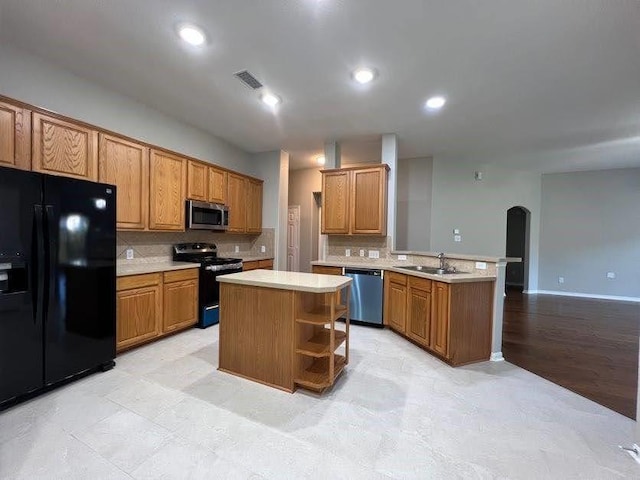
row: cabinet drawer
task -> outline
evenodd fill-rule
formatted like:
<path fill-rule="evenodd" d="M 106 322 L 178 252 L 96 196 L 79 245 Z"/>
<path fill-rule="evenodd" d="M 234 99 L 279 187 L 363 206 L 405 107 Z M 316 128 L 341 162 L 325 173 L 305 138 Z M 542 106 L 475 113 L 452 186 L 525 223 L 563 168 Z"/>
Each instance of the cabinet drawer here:
<path fill-rule="evenodd" d="M 393 272 L 386 272 L 386 275 L 390 282 L 391 282 L 407 286 L 407 277 L 406 275 Z"/>
<path fill-rule="evenodd" d="M 164 272 L 164 282 L 169 283 L 181 281 L 192 280 L 198 279 L 199 274 L 198 269 L 183 269 L 185 270 L 180 270 Z"/>
<path fill-rule="evenodd" d="M 319 266 L 315 265 L 317 266 L 312 266 L 312 273 L 319 274 L 333 275 L 337 275 L 341 276 L 342 274 L 342 268 L 340 267 L 326 266 Z"/>
<path fill-rule="evenodd" d="M 430 293 L 432 286 L 432 281 L 428 279 L 412 276 L 408 276 L 409 286 L 412 288 L 416 288 Z"/>
<path fill-rule="evenodd" d="M 160 284 L 162 273 L 153 273 L 151 274 L 147 274 L 127 276 L 117 278 L 117 291 L 127 290 L 156 285 Z"/>
<path fill-rule="evenodd" d="M 271 259 L 267 259 L 269 260 L 260 260 L 258 263 L 258 268 L 265 269 L 272 269 L 273 267 L 273 260 Z"/>
<path fill-rule="evenodd" d="M 257 261 L 251 261 L 247 262 L 243 262 L 243 271 L 247 271 L 254 270 L 259 268 L 259 262 Z"/>

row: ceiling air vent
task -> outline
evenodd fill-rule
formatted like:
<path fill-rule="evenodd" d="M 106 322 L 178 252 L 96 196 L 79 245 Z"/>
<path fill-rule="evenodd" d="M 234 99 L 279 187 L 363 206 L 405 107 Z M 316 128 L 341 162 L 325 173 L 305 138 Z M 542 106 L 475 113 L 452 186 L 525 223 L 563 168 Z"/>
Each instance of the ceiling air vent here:
<path fill-rule="evenodd" d="M 246 85 L 251 88 L 255 90 L 263 87 L 263 84 L 258 81 L 251 73 L 246 70 L 235 73 L 234 75 Z"/>

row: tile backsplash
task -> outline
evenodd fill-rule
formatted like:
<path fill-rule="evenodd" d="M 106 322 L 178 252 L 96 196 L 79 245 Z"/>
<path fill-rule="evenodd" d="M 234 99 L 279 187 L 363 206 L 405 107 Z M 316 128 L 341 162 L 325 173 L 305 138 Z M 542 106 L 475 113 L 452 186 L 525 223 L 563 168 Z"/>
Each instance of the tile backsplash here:
<path fill-rule="evenodd" d="M 169 259 L 172 255 L 172 246 L 177 243 L 194 242 L 200 242 L 215 243 L 218 248 L 218 255 L 229 257 L 238 256 L 242 257 L 259 256 L 274 257 L 275 228 L 264 228 L 260 235 L 242 235 L 204 231 L 168 232 L 132 232 L 120 231 L 117 235 L 117 259 L 126 259 L 126 249 L 134 249 L 134 259 L 156 257 Z M 266 248 L 266 252 L 261 252 L 262 245 Z M 235 252 L 235 246 L 239 246 L 239 252 Z"/>
<path fill-rule="evenodd" d="M 370 250 L 378 251 L 380 259 L 391 257 L 391 247 L 391 237 L 371 236 L 338 236 L 328 235 L 327 252 L 327 256 L 345 256 L 345 250 L 350 248 L 352 257 L 358 257 L 360 250 L 364 250 L 364 257 L 368 257 Z"/>

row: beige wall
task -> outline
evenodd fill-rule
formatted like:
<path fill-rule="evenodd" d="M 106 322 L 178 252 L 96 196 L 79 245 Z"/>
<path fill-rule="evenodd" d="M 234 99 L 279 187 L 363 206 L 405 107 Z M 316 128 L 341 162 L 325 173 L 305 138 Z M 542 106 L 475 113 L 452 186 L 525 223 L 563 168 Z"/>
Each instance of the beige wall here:
<path fill-rule="evenodd" d="M 289 190 L 288 205 L 300 205 L 300 271 L 307 272 L 311 271 L 310 263 L 314 259 L 314 244 L 317 245 L 318 239 L 317 229 L 314 224 L 314 211 L 316 207 L 313 195 L 313 191 L 321 191 L 321 175 L 319 169 L 291 170 L 289 178 Z"/>

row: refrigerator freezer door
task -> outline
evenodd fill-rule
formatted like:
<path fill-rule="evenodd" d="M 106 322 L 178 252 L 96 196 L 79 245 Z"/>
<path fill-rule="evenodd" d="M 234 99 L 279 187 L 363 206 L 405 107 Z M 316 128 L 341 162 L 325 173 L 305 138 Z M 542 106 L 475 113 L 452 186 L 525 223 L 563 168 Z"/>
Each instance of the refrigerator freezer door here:
<path fill-rule="evenodd" d="M 35 308 L 38 296 L 42 297 L 42 290 L 38 291 L 38 267 L 42 265 L 43 259 L 43 239 L 37 237 L 38 232 L 43 230 L 35 223 L 38 216 L 34 207 L 41 203 L 42 178 L 39 174 L 6 168 L 0 168 L 0 271 L 6 279 L 0 295 L 0 403 L 20 395 L 28 393 L 43 386 L 43 351 L 42 347 L 43 327 L 41 316 L 42 309 Z"/>
<path fill-rule="evenodd" d="M 45 384 L 49 385 L 79 373 L 111 362 L 115 356 L 115 306 L 116 190 L 114 186 L 60 177 L 45 176 L 44 185 L 45 222 L 48 241 L 46 318 L 45 323 Z"/>

